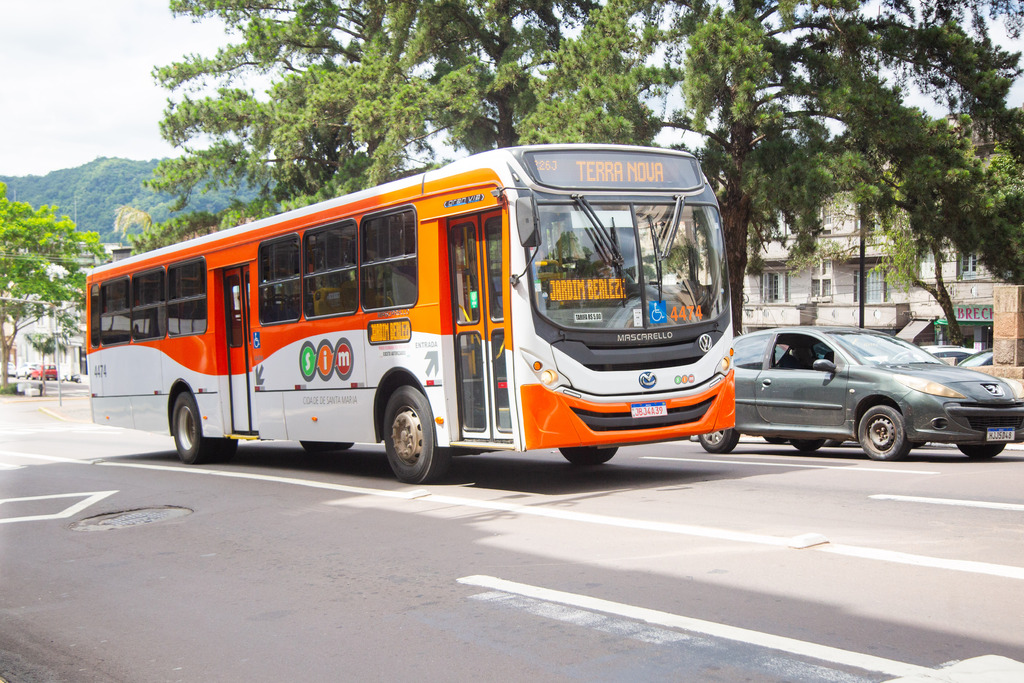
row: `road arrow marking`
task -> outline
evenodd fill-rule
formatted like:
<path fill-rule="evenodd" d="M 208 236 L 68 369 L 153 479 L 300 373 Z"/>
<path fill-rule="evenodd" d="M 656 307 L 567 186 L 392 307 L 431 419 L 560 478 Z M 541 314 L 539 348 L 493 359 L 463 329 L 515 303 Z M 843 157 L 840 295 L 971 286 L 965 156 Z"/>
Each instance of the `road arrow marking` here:
<path fill-rule="evenodd" d="M 77 498 L 84 497 L 84 499 L 60 512 L 51 514 L 4 518 L 0 518 L 0 524 L 17 522 L 65 519 L 70 517 L 90 506 L 119 491 L 111 491 L 58 494 L 42 496 L 0 499 L 0 505 L 10 503 L 69 498 Z"/>

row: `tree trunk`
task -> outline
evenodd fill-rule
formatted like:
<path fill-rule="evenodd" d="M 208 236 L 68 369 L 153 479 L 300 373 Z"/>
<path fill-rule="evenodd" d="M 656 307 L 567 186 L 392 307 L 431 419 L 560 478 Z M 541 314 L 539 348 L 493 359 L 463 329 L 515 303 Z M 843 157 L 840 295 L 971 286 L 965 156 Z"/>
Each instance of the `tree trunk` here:
<path fill-rule="evenodd" d="M 733 330 L 737 335 L 742 333 L 743 296 L 745 275 L 748 258 L 747 250 L 748 242 L 748 231 L 751 213 L 751 198 L 743 192 L 738 181 L 728 183 L 721 198 L 721 210 L 728 269 Z"/>
<path fill-rule="evenodd" d="M 945 285 L 942 273 L 942 257 L 940 248 L 934 247 L 931 250 L 936 264 L 935 271 L 936 284 L 933 286 L 921 280 L 917 280 L 915 284 L 926 290 L 940 305 L 946 317 L 949 343 L 958 346 L 963 346 L 963 338 L 962 331 L 956 317 L 956 311 L 949 292 Z"/>

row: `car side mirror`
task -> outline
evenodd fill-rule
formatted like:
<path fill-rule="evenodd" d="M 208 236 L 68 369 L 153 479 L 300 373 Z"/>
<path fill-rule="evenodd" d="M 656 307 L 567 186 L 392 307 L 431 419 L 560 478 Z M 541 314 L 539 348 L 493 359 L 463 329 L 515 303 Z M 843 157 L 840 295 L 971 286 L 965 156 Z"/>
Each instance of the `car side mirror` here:
<path fill-rule="evenodd" d="M 836 366 L 834 362 L 826 359 L 816 359 L 812 365 L 812 369 L 816 371 L 827 372 L 833 375 L 836 371 Z"/>

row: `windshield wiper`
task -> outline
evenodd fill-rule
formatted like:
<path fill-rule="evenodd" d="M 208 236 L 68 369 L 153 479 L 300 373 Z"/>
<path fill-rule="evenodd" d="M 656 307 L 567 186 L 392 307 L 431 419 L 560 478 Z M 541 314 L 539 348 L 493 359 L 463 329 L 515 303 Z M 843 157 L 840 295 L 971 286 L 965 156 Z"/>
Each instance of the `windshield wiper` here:
<path fill-rule="evenodd" d="M 666 259 L 674 241 L 682 211 L 685 205 L 685 198 L 681 195 L 674 196 L 675 204 L 670 221 L 666 229 L 668 233 L 666 238 L 664 230 L 662 234 L 663 240 L 660 244 L 656 240 L 654 245 L 659 263 Z M 664 246 L 664 251 L 661 250 Z"/>
<path fill-rule="evenodd" d="M 571 196 L 594 227 L 592 229 L 587 229 L 592 241 L 600 253 L 603 260 L 614 265 L 617 271 L 620 271 L 624 261 L 618 246 L 615 233 L 604 225 L 587 199 L 583 195 L 575 194 Z"/>

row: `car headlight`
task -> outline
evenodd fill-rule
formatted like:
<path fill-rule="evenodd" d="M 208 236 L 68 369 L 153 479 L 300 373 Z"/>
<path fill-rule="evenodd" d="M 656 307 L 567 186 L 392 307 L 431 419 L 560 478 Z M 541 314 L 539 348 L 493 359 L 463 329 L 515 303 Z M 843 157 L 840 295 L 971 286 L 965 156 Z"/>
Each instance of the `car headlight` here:
<path fill-rule="evenodd" d="M 961 399 L 966 398 L 963 394 L 949 387 L 934 381 L 912 376 L 902 375 L 894 375 L 893 378 L 901 384 L 913 390 L 932 395 L 949 398 L 957 398 Z"/>
<path fill-rule="evenodd" d="M 1016 399 L 1024 399 L 1024 383 L 1014 379 L 1004 378 L 998 378 L 1009 385 Z"/>

